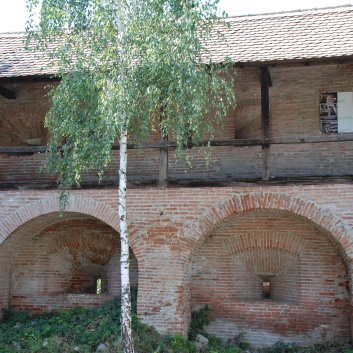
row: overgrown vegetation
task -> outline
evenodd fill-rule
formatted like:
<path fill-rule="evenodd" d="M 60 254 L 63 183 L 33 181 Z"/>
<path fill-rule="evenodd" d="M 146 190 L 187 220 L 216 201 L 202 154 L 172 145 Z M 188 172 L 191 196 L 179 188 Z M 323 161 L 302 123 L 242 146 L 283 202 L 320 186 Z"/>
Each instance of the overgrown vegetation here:
<path fill-rule="evenodd" d="M 193 311 L 191 315 L 191 322 L 188 336 L 189 340 L 194 341 L 197 335 L 198 334 L 205 335 L 206 333 L 204 330 L 204 326 L 206 326 L 210 324 L 210 310 L 208 306 L 207 305 L 197 311 Z"/>
<path fill-rule="evenodd" d="M 292 344 L 288 343 L 278 342 L 273 347 L 264 349 L 260 349 L 256 350 L 256 353 L 353 353 L 352 347 L 350 343 L 346 342 L 326 342 L 317 344 L 307 347 L 301 347 L 296 344 Z"/>
<path fill-rule="evenodd" d="M 18 313 L 10 309 L 3 312 L 4 316 L 0 326 L 0 353 L 24 352 L 29 353 L 45 352 L 56 353 L 67 353 L 71 352 L 88 353 L 95 352 L 100 344 L 104 344 L 107 352 L 121 353 L 120 323 L 120 299 L 116 298 L 101 307 L 92 309 L 76 308 L 60 312 L 50 312 L 35 316 L 22 312 Z M 220 339 L 205 332 L 203 327 L 210 323 L 210 310 L 207 306 L 192 314 L 192 321 L 189 334 L 189 341 L 179 335 L 169 336 L 159 334 L 153 327 L 139 323 L 136 314 L 136 307 L 137 289 L 132 290 L 133 326 L 136 348 L 136 352 L 143 353 L 196 353 L 196 348 L 193 342 L 199 333 L 209 338 L 209 345 L 200 352 L 205 353 L 239 353 L 243 352 L 264 353 L 353 353 L 351 346 L 347 343 L 327 343 L 319 344 L 309 347 L 302 347 L 292 344 L 278 343 L 271 348 L 263 349 L 251 349 L 250 345 L 246 340 L 246 333 L 240 333 L 231 340 L 224 342 Z"/>

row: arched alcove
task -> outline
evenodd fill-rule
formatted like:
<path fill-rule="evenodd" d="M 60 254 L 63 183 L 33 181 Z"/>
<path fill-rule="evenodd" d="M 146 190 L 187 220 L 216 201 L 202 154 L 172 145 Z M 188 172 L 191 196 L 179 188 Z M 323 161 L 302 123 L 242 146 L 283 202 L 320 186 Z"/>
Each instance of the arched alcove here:
<path fill-rule="evenodd" d="M 17 103 L 17 104 L 6 106 L 0 111 L 0 146 L 15 146 L 38 145 L 46 145 L 48 132 L 44 125 L 44 120 L 47 109 L 41 105 L 27 104 L 21 104 Z"/>
<path fill-rule="evenodd" d="M 8 303 L 4 307 L 10 305 L 16 310 L 30 310 L 38 312 L 46 310 L 59 310 L 77 306 L 84 306 L 88 307 L 102 304 L 120 293 L 120 235 L 115 229 L 93 216 L 76 212 L 65 212 L 61 217 L 59 212 L 53 212 L 35 218 L 25 223 L 19 227 L 1 244 L 0 251 L 9 263 L 8 280 L 7 278 Z M 138 261 L 130 247 L 130 278 L 132 286 L 137 286 L 138 278 Z"/>
<path fill-rule="evenodd" d="M 258 209 L 251 211 L 236 213 L 221 222 L 194 251 L 192 258 L 190 281 L 191 285 L 191 309 L 196 310 L 206 305 L 210 306 L 212 322 L 207 331 L 227 339 L 234 337 L 237 333 L 246 332 L 249 340 L 258 346 L 272 345 L 279 340 L 308 344 L 326 340 L 350 339 L 350 304 L 348 268 L 340 254 L 340 250 L 324 229 L 305 218 L 286 211 L 273 209 Z"/>

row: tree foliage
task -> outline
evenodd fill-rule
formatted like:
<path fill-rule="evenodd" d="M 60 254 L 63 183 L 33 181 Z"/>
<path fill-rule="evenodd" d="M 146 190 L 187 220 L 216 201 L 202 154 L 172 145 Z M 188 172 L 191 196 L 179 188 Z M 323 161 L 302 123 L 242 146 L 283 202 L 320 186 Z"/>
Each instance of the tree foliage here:
<path fill-rule="evenodd" d="M 41 0 L 40 22 L 38 29 L 31 19 L 28 24 L 29 40 L 36 48 L 49 52 L 61 81 L 51 92 L 52 106 L 46 117 L 46 125 L 49 129 L 51 140 L 48 147 L 49 155 L 47 169 L 57 175 L 61 187 L 68 188 L 75 184 L 79 185 L 84 171 L 94 169 L 102 176 L 111 158 L 111 143 L 118 138 L 120 146 L 119 189 L 119 205 L 121 252 L 121 287 L 122 305 L 121 328 L 124 353 L 134 353 L 134 347 L 131 332 L 131 320 L 129 270 L 129 243 L 126 202 L 127 140 L 129 131 L 136 143 L 154 130 L 160 130 L 164 136 L 172 132 L 177 144 L 177 151 L 181 152 L 190 139 L 199 144 L 203 136 L 211 136 L 217 123 L 226 115 L 227 109 L 234 101 L 232 74 L 233 64 L 225 58 L 222 62 L 214 63 L 207 46 L 220 37 L 214 26 L 218 21 L 216 14 L 216 3 L 209 0 Z M 38 0 L 28 0 L 28 6 L 32 14 L 38 4 Z M 66 196 L 60 200 L 65 204 Z"/>
<path fill-rule="evenodd" d="M 203 136 L 212 136 L 216 125 L 225 116 L 228 107 L 234 103 L 233 83 L 232 78 L 233 66 L 226 57 L 222 63 L 213 63 L 207 45 L 221 36 L 213 29 L 218 20 L 216 14 L 216 2 L 192 0 L 74 0 L 43 0 L 40 15 L 39 32 L 33 21 L 29 23 L 30 37 L 37 46 L 50 52 L 62 83 L 51 92 L 52 107 L 45 120 L 52 137 L 49 147 L 49 158 L 48 169 L 58 175 L 62 185 L 67 187 L 80 182 L 83 170 L 94 169 L 102 176 L 111 158 L 111 142 L 119 137 L 122 130 L 127 129 L 136 142 L 147 137 L 150 131 L 160 130 L 165 134 L 172 132 L 177 144 L 177 151 L 181 152 L 191 137 L 194 143 L 200 142 Z M 117 18 L 121 21 L 125 36 L 119 36 Z M 29 0 L 31 10 L 38 0 Z M 160 122 L 159 113 L 162 107 L 164 119 Z M 63 145 L 62 152 L 58 152 L 59 145 Z"/>

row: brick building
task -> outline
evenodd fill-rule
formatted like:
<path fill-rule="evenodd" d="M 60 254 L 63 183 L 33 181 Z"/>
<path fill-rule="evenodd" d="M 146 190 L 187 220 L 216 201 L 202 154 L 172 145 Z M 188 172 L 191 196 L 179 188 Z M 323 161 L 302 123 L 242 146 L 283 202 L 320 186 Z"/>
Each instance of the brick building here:
<path fill-rule="evenodd" d="M 160 331 L 186 334 L 191 311 L 207 304 L 211 309 L 212 322 L 207 331 L 225 338 L 244 332 L 255 345 L 269 345 L 281 340 L 308 344 L 325 340 L 351 339 L 353 238 L 352 182 L 353 166 L 353 104 L 351 100 L 353 89 L 353 6 L 334 8 L 230 18 L 231 27 L 225 30 L 228 46 L 213 45 L 215 58 L 228 54 L 237 65 L 236 85 L 237 107 L 230 113 L 213 141 L 213 152 L 209 168 L 205 167 L 202 149 L 189 149 L 194 168 L 186 169 L 175 161 L 171 142 L 167 144 L 156 135 L 141 149 L 129 149 L 129 182 L 128 203 L 131 240 L 131 282 L 138 287 L 138 314 L 143 321 L 155 325 Z M 113 148 L 113 159 L 103 185 L 98 185 L 95 173 L 86 173 L 82 189 L 70 191 L 70 203 L 63 216 L 59 216 L 58 194 L 54 178 L 39 170 L 45 165 L 45 146 L 48 137 L 44 125 L 44 116 L 50 105 L 45 96 L 51 73 L 46 58 L 24 50 L 24 34 L 2 34 L 0 41 L 0 308 L 11 306 L 18 310 L 40 311 L 69 308 L 76 305 L 96 306 L 119 294 L 119 244 L 117 198 L 118 151 Z M 168 155 L 168 164 L 160 164 L 160 155 Z M 102 294 L 97 294 L 97 282 L 101 282 Z"/>

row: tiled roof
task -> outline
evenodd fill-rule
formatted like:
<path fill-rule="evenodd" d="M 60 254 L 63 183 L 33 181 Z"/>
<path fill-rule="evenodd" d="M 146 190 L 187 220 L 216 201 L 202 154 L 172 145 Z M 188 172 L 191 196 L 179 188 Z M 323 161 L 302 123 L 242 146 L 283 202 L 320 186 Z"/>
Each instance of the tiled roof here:
<path fill-rule="evenodd" d="M 227 44 L 221 43 L 216 39 L 208 41 L 208 46 L 212 55 L 213 60 L 223 61 L 226 56 L 230 57 L 234 62 L 251 63 L 263 63 L 330 58 L 336 58 L 353 57 L 353 6 L 349 5 L 339 7 L 267 14 L 232 17 L 224 20 L 230 24 L 230 29 L 219 25 L 218 30 L 224 33 Z M 0 77 L 11 77 L 53 74 L 53 68 L 49 66 L 50 61 L 47 56 L 25 50 L 24 44 L 26 36 L 24 33 L 11 33 L 9 34 L 0 34 Z"/>
<path fill-rule="evenodd" d="M 0 77 L 11 77 L 24 76 L 43 75 L 54 74 L 54 69 L 49 65 L 50 61 L 47 55 L 32 51 L 28 51 L 25 49 L 26 35 L 25 33 L 11 33 L 7 34 L 0 34 Z"/>
<path fill-rule="evenodd" d="M 237 17 L 227 19 L 231 26 L 228 30 L 222 30 L 227 40 L 228 46 L 215 42 L 209 42 L 213 60 L 221 60 L 226 54 L 235 62 L 275 62 L 287 60 L 303 60 L 329 58 L 337 58 L 353 56 L 353 6 L 348 5 L 332 8 L 316 9 L 249 16 Z"/>

